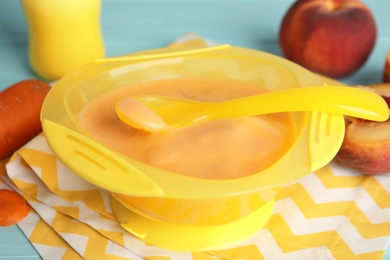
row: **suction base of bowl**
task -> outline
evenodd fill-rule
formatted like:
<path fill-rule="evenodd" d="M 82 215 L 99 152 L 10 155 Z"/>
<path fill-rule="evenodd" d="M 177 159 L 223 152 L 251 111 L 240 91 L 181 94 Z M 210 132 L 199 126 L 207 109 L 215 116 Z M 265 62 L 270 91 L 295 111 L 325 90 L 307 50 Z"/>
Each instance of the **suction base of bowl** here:
<path fill-rule="evenodd" d="M 176 251 L 195 251 L 218 250 L 232 246 L 249 238 L 259 231 L 268 221 L 272 213 L 274 205 L 273 200 L 269 201 L 261 208 L 249 215 L 236 221 L 220 225 L 191 225 L 177 224 L 159 221 L 142 216 L 130 210 L 113 197 L 112 198 L 111 205 L 115 216 L 123 228 L 136 237 L 150 245 Z"/>

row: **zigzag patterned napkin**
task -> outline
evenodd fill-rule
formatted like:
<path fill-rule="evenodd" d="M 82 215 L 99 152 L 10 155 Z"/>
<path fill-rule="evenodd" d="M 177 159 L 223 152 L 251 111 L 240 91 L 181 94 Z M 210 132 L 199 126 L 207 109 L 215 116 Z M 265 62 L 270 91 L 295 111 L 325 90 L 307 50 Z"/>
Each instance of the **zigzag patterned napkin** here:
<path fill-rule="evenodd" d="M 179 260 L 186 259 L 200 260 L 231 259 L 381 259 L 390 240 L 390 174 L 375 176 L 366 176 L 340 166 L 335 162 L 285 187 L 277 194 L 274 211 L 266 226 L 250 239 L 226 250 L 199 252 L 174 252 L 148 245 L 134 237 L 121 228 L 114 218 L 110 204 L 110 195 L 105 191 L 81 179 L 63 165 L 50 150 L 43 135 L 39 135 L 15 154 L 7 165 L 7 176 L 2 176 L 4 182 L 24 196 L 34 210 L 18 225 L 44 259 L 122 259 Z M 213 44 L 202 38 L 189 33 L 174 44 L 185 44 L 198 45 Z"/>

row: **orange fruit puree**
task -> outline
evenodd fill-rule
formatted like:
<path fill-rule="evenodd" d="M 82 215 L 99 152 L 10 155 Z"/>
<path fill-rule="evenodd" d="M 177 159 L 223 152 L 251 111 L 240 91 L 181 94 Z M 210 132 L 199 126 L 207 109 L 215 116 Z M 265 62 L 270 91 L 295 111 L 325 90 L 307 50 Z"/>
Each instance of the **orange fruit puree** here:
<path fill-rule="evenodd" d="M 288 113 L 281 113 L 257 116 L 215 120 L 210 122 L 206 122 L 170 131 L 160 132 L 147 132 L 131 128 L 120 120 L 115 111 L 115 105 L 118 100 L 127 96 L 143 95 L 147 94 L 171 96 L 202 101 L 217 101 L 230 99 L 262 93 L 265 89 L 245 82 L 233 80 L 189 78 L 171 78 L 143 82 L 111 90 L 102 94 L 85 105 L 79 115 L 80 124 L 95 138 L 106 146 L 127 156 L 147 164 L 176 173 L 200 178 L 215 179 L 223 179 L 238 178 L 250 175 L 267 168 L 280 158 L 292 143 L 293 135 L 292 119 Z"/>

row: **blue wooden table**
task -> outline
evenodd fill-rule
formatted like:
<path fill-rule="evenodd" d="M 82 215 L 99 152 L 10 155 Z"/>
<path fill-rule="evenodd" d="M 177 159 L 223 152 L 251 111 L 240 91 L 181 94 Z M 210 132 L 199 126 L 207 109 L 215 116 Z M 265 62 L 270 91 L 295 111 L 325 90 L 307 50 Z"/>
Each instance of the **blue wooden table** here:
<path fill-rule="evenodd" d="M 257 49 L 276 54 L 281 55 L 278 40 L 278 32 L 281 20 L 286 10 L 294 0 L 164 0 L 103 0 L 101 23 L 106 48 L 107 56 L 113 56 L 125 54 L 147 49 L 164 47 L 178 37 L 187 32 L 199 34 L 217 42 Z M 29 78 L 39 78 L 30 69 L 28 61 L 28 34 L 25 19 L 19 1 L 13 0 L 1 0 L 0 9 L 0 91 L 18 81 Z M 353 84 L 368 84 L 381 82 L 386 53 L 390 47 L 390 1 L 386 0 L 366 1 L 374 14 L 377 22 L 379 35 L 374 51 L 362 69 L 350 77 L 341 80 L 346 83 Z M 41 259 L 17 226 L 0 228 L 0 259 Z M 385 259 L 390 259 L 390 253 L 386 253 Z"/>

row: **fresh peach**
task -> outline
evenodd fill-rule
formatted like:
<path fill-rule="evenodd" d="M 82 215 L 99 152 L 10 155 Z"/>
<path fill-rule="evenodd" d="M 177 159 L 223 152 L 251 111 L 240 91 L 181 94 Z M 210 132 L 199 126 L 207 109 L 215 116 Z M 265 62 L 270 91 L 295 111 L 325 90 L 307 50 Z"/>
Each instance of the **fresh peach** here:
<path fill-rule="evenodd" d="M 345 117 L 346 123 L 346 130 L 344 140 L 340 149 L 336 157 L 339 162 L 350 168 L 365 174 L 375 174 L 390 173 L 390 120 L 383 122 L 376 122 L 350 117 Z M 386 84 L 371 85 L 367 89 L 371 90 L 382 96 L 389 105 L 390 101 L 390 83 Z"/>
<path fill-rule="evenodd" d="M 314 72 L 334 78 L 340 78 L 348 76 L 360 68 L 365 62 L 371 53 L 375 44 L 377 37 L 377 32 L 376 23 L 373 15 L 370 9 L 363 3 L 357 0 L 297 0 L 289 8 L 283 18 L 280 28 L 279 35 L 280 45 L 284 56 L 288 59 Z"/>
<path fill-rule="evenodd" d="M 390 82 L 390 49 L 387 53 L 384 69 L 383 76 L 383 81 L 386 82 Z"/>

